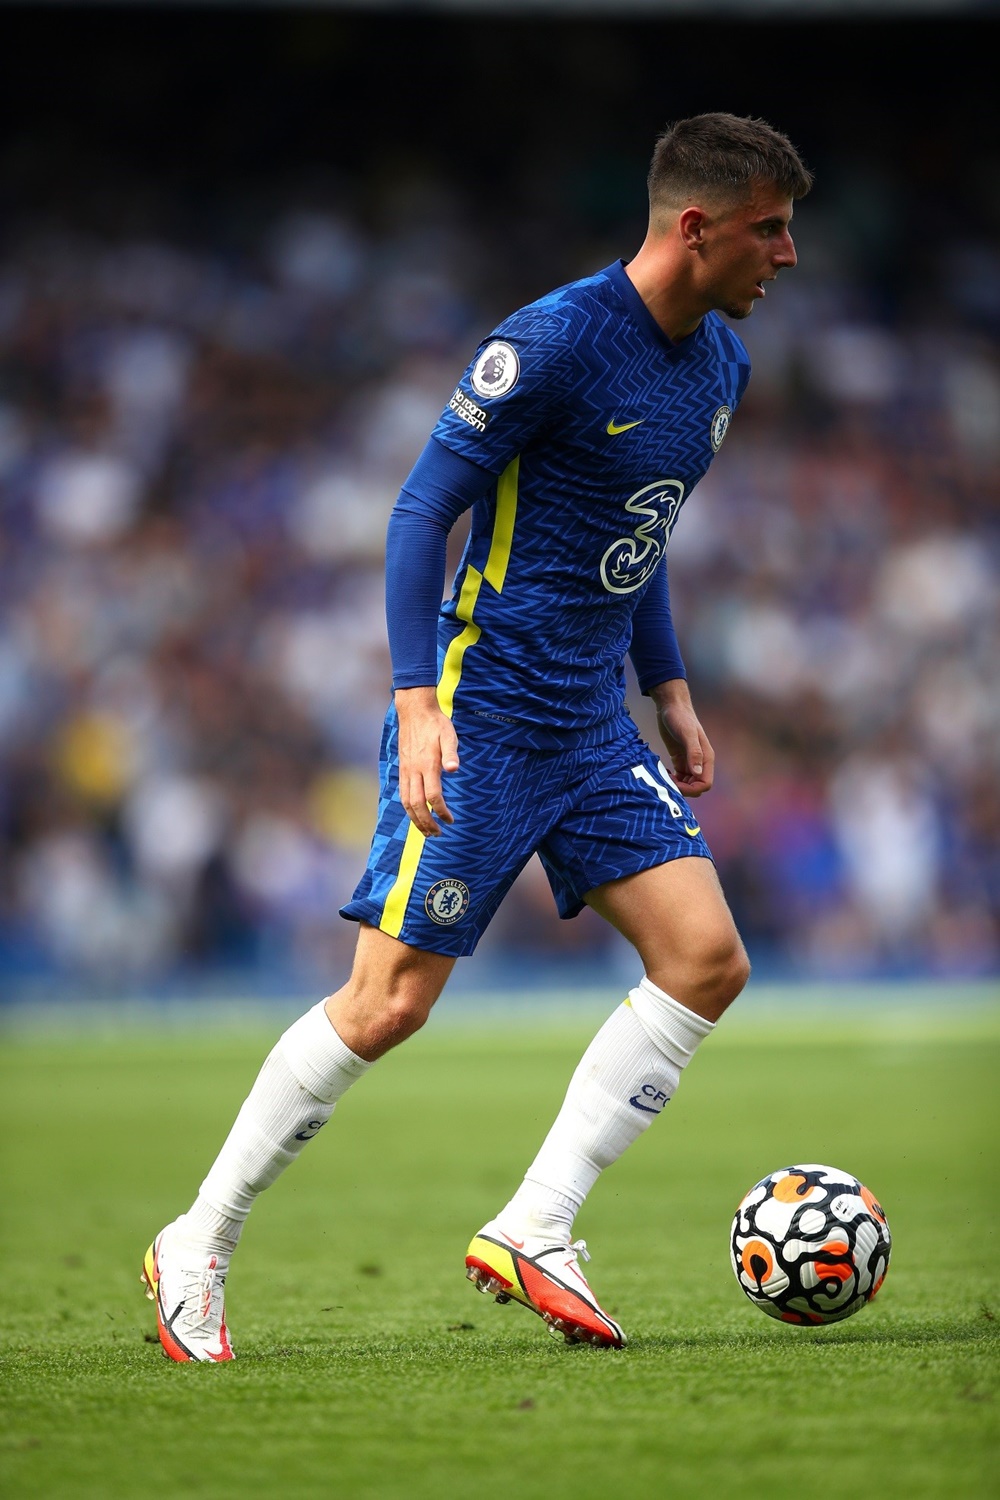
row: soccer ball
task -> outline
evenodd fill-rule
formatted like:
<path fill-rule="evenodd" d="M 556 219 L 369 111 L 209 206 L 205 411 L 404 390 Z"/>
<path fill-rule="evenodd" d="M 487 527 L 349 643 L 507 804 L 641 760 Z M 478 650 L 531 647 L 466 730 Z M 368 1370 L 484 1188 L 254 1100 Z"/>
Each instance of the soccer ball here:
<path fill-rule="evenodd" d="M 877 1294 L 888 1268 L 891 1238 L 884 1211 L 871 1192 L 850 1174 L 821 1164 L 784 1167 L 760 1181 L 743 1197 L 731 1226 L 731 1256 L 734 1272 L 746 1296 L 767 1315 L 792 1324 L 812 1325 L 836 1322 L 856 1313 Z"/>

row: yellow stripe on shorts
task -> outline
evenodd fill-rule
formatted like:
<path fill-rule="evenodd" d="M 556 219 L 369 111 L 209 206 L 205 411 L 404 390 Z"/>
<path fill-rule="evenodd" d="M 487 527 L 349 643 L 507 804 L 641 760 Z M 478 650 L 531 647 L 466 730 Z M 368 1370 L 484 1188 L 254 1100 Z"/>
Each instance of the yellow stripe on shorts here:
<path fill-rule="evenodd" d="M 426 839 L 425 835 L 411 821 L 407 834 L 396 879 L 385 902 L 379 926 L 380 930 L 395 938 L 399 937 L 409 899 L 415 879 L 420 858 Z"/>

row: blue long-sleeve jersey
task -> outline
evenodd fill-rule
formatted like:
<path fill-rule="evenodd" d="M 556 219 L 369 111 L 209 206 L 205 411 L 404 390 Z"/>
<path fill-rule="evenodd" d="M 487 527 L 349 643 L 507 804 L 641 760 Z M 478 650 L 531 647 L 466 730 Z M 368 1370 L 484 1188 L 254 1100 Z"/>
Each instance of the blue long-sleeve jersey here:
<path fill-rule="evenodd" d="M 620 264 L 562 288 L 513 314 L 481 345 L 434 430 L 433 439 L 467 464 L 448 467 L 436 510 L 441 527 L 484 485 L 473 506 L 471 533 L 450 600 L 441 607 L 438 631 L 438 697 L 443 709 L 461 719 L 472 714 L 493 737 L 524 745 L 597 744 L 614 734 L 624 708 L 624 658 L 632 645 L 642 687 L 684 673 L 670 623 L 664 554 L 679 512 L 720 446 L 749 378 L 749 360 L 742 342 L 717 314 L 708 314 L 693 334 L 675 344 L 660 330 Z M 388 603 L 396 687 L 410 686 L 421 671 L 398 582 L 406 569 L 406 492 L 390 536 Z"/>

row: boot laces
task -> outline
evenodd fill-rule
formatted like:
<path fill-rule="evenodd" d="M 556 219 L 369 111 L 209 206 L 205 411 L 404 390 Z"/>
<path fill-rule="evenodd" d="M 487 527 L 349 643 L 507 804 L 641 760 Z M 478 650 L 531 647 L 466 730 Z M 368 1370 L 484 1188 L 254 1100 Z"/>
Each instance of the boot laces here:
<path fill-rule="evenodd" d="M 214 1253 L 198 1269 L 182 1267 L 177 1268 L 177 1291 L 184 1307 L 184 1320 L 194 1325 L 221 1324 L 224 1314 L 224 1304 L 223 1299 L 226 1268 L 220 1265 L 218 1256 Z"/>
<path fill-rule="evenodd" d="M 211 1312 L 213 1296 L 220 1279 L 216 1274 L 218 1265 L 218 1258 L 214 1254 L 210 1259 L 198 1282 L 200 1321 L 204 1322 L 208 1320 Z"/>

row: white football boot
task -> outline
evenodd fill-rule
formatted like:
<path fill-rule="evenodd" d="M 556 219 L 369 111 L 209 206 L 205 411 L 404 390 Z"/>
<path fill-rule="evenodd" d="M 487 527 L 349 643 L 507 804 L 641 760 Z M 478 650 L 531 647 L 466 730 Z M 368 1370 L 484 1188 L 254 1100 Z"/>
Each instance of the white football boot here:
<path fill-rule="evenodd" d="M 229 1257 L 198 1251 L 180 1237 L 176 1223 L 172 1223 L 159 1233 L 145 1255 L 140 1279 L 146 1290 L 146 1296 L 155 1302 L 159 1340 L 167 1356 L 176 1361 L 222 1362 L 234 1359 L 225 1320 L 224 1289 Z"/>
<path fill-rule="evenodd" d="M 516 1300 L 543 1318 L 552 1334 L 571 1344 L 582 1342 L 605 1348 L 624 1348 L 627 1342 L 624 1331 L 600 1306 L 579 1266 L 579 1259 L 590 1260 L 584 1240 L 560 1244 L 538 1238 L 515 1239 L 501 1229 L 496 1219 L 485 1225 L 473 1239 L 466 1254 L 466 1276 L 481 1291 L 501 1303 Z"/>

